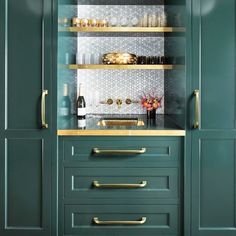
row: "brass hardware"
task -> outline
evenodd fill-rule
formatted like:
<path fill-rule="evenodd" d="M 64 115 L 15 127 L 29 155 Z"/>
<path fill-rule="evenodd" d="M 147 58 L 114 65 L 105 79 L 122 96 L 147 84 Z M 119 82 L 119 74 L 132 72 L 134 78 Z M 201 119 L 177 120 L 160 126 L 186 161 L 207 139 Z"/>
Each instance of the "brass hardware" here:
<path fill-rule="evenodd" d="M 100 102 L 101 104 L 105 104 L 112 105 L 113 103 L 113 99 L 110 98 L 105 101 Z"/>
<path fill-rule="evenodd" d="M 195 113 L 195 123 L 193 127 L 194 129 L 198 129 L 199 127 L 199 90 L 194 90 L 194 95 L 196 98 Z"/>
<path fill-rule="evenodd" d="M 122 102 L 122 100 L 121 99 L 117 99 L 116 102 L 116 103 L 118 106 L 118 108 L 121 108 Z"/>
<path fill-rule="evenodd" d="M 147 181 L 142 181 L 141 183 L 137 184 L 101 184 L 97 181 L 93 181 L 93 186 L 97 188 L 126 188 L 130 189 L 135 188 L 143 188 L 147 185 Z"/>
<path fill-rule="evenodd" d="M 124 120 L 120 119 L 104 119 L 100 120 L 97 124 L 99 126 L 104 126 L 102 127 L 109 126 L 143 126 L 145 125 L 144 121 L 136 119 L 132 120 L 133 119 L 128 120 L 130 119 L 125 120 L 124 118 Z"/>
<path fill-rule="evenodd" d="M 131 98 L 127 98 L 125 101 L 126 104 L 129 105 L 133 103 L 139 103 L 139 101 L 135 101 L 130 99 Z"/>
<path fill-rule="evenodd" d="M 136 221 L 112 221 L 114 220 L 108 221 L 103 221 L 99 220 L 99 218 L 98 217 L 94 217 L 93 220 L 94 223 L 98 225 L 141 225 L 145 223 L 147 219 L 146 217 L 141 217 L 141 219 Z"/>
<path fill-rule="evenodd" d="M 46 104 L 45 98 L 47 94 L 48 96 L 48 90 L 43 90 L 41 98 L 41 116 L 42 128 L 48 129 L 46 128 L 48 128 L 48 124 L 46 122 L 46 106 L 45 102 Z"/>
<path fill-rule="evenodd" d="M 146 148 L 142 148 L 139 150 L 102 150 L 98 148 L 93 148 L 93 153 L 98 154 L 144 154 L 146 152 Z"/>

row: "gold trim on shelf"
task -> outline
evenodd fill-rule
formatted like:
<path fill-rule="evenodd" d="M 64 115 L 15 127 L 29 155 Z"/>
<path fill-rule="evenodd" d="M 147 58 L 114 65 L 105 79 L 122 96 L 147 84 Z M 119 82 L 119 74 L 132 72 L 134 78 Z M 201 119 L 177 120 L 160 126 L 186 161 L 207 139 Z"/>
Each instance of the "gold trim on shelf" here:
<path fill-rule="evenodd" d="M 183 27 L 67 27 L 65 28 L 59 28 L 59 32 L 158 32 L 162 33 L 177 32 L 185 32 L 185 28 Z"/>
<path fill-rule="evenodd" d="M 58 130 L 57 132 L 58 136 L 184 136 L 186 135 L 186 131 L 184 130 Z"/>
<path fill-rule="evenodd" d="M 99 220 L 99 218 L 98 217 L 94 217 L 93 220 L 94 223 L 98 225 L 140 225 L 145 224 L 145 223 L 147 219 L 146 217 L 142 217 L 140 220 L 134 221 L 116 221 L 112 220 L 108 221 L 103 221 Z"/>
<path fill-rule="evenodd" d="M 72 65 L 68 65 L 68 68 L 72 70 L 85 69 L 110 69 L 127 70 L 131 69 L 136 70 L 136 69 L 155 70 L 168 70 L 179 69 L 183 69 L 184 67 L 184 65 L 136 65 L 138 64 L 130 65 L 113 65 L 95 64 L 82 64 L 84 65 L 70 64 Z"/>

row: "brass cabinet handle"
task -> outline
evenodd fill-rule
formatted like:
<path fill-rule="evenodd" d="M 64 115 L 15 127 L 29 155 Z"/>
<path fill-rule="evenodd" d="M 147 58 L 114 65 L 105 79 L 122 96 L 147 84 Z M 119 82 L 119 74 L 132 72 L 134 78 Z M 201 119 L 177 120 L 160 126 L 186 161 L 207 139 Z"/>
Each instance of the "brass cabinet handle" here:
<path fill-rule="evenodd" d="M 98 225 L 141 225 L 145 223 L 147 219 L 146 217 L 142 217 L 140 220 L 134 221 L 112 221 L 114 220 L 108 221 L 102 221 L 97 218 L 99 217 L 94 217 L 93 220 L 94 223 Z"/>
<path fill-rule="evenodd" d="M 99 181 L 93 181 L 93 186 L 97 188 L 130 188 L 128 189 L 137 188 L 143 188 L 147 185 L 147 181 L 143 181 L 138 184 L 100 184 Z"/>
<path fill-rule="evenodd" d="M 199 90 L 194 90 L 194 96 L 196 97 L 195 112 L 195 124 L 193 126 L 194 129 L 198 129 L 199 127 Z"/>
<path fill-rule="evenodd" d="M 142 148 L 139 150 L 102 150 L 98 148 L 93 148 L 93 153 L 98 154 L 142 154 L 146 152 L 146 148 Z"/>
<path fill-rule="evenodd" d="M 41 98 L 41 116 L 42 128 L 48 129 L 46 128 L 48 128 L 48 124 L 46 122 L 46 106 L 45 102 L 46 104 L 45 98 L 47 94 L 48 96 L 48 90 L 43 90 Z"/>

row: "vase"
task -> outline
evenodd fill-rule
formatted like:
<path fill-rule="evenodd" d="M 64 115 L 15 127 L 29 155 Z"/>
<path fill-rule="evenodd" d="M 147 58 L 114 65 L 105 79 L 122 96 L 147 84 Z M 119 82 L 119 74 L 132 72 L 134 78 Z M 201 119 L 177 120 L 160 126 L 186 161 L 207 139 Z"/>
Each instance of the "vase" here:
<path fill-rule="evenodd" d="M 150 111 L 147 110 L 147 119 L 150 120 L 155 120 L 156 118 L 156 109 L 154 109 Z"/>

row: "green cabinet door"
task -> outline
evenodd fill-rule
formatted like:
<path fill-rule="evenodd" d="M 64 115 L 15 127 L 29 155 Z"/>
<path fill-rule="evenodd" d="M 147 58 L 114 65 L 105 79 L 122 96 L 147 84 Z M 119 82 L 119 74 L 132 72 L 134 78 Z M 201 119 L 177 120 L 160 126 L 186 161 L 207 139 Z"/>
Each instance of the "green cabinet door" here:
<path fill-rule="evenodd" d="M 193 57 L 192 64 L 193 62 L 191 93 L 196 89 L 200 91 L 199 110 L 199 117 L 200 127 L 196 129 L 192 129 L 191 135 L 192 151 L 192 175 L 191 194 L 192 198 L 191 209 L 191 236 L 236 236 L 236 156 L 235 152 L 236 148 L 235 111 L 236 92 L 235 69 L 235 52 L 236 41 L 235 32 L 236 26 L 235 22 L 236 6 L 235 0 L 192 0 L 192 20 L 193 40 L 192 47 Z M 196 120 L 195 113 L 196 97 L 193 95 L 191 101 L 191 127 Z"/>
<path fill-rule="evenodd" d="M 50 225 L 51 219 L 51 210 L 50 206 L 51 192 L 51 135 L 52 131 L 51 126 L 51 72 L 52 68 L 51 51 L 51 14 L 52 4 L 50 0 L 1 0 L 0 3 L 0 236 L 49 236 L 51 231 Z M 46 97 L 46 122 L 50 125 L 48 129 L 41 129 L 41 96 L 43 90 L 48 90 L 48 94 Z"/>

